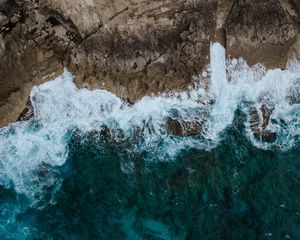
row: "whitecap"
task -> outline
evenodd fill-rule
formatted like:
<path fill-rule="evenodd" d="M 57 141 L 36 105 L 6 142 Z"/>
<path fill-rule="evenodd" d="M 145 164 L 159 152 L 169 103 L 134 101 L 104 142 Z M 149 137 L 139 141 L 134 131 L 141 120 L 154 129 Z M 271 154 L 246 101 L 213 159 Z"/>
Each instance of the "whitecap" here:
<path fill-rule="evenodd" d="M 120 138 L 118 142 L 127 141 L 138 138 L 134 151 L 147 151 L 148 160 L 170 161 L 182 150 L 190 147 L 208 150 L 215 147 L 220 143 L 222 134 L 232 123 L 237 109 L 241 109 L 247 117 L 245 123 L 246 133 L 239 134 L 245 134 L 256 147 L 265 149 L 276 147 L 282 150 L 290 149 L 299 140 L 300 130 L 300 63 L 292 61 L 285 70 L 276 69 L 268 71 L 261 63 L 251 67 L 242 59 L 225 59 L 225 50 L 219 43 L 213 43 L 211 47 L 211 63 L 201 76 L 195 77 L 197 87 L 186 92 L 166 94 L 159 96 L 146 96 L 133 105 L 128 104 L 111 92 L 104 90 L 90 90 L 83 88 L 78 88 L 74 83 L 72 74 L 65 69 L 63 75 L 54 80 L 33 88 L 30 96 L 34 109 L 34 119 L 27 121 L 14 123 L 7 127 L 0 129 L 0 183 L 8 187 L 13 185 L 17 192 L 25 194 L 35 198 L 37 191 L 41 191 L 47 185 L 60 184 L 51 177 L 41 182 L 36 178 L 36 170 L 45 164 L 51 166 L 60 166 L 64 164 L 68 156 L 68 143 L 72 130 L 77 129 L 83 134 L 95 130 L 101 132 L 102 128 L 110 129 L 112 138 Z M 251 115 L 249 111 L 250 106 L 260 109 L 263 104 L 269 104 L 273 108 L 267 130 L 276 133 L 276 140 L 270 143 L 263 141 L 255 136 L 251 127 Z M 197 122 L 203 127 L 198 136 L 174 136 L 166 127 L 167 118 L 175 119 L 182 126 Z M 211 83 L 208 87 L 205 83 L 209 77 Z"/>

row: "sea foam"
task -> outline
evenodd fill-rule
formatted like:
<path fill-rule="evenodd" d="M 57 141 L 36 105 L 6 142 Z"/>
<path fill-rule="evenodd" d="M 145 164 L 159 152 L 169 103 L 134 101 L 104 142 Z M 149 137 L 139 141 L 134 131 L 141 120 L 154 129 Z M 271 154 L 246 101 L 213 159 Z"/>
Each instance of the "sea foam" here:
<path fill-rule="evenodd" d="M 211 47 L 211 63 L 201 76 L 195 77 L 197 87 L 181 93 L 167 93 L 156 96 L 146 96 L 132 106 L 112 93 L 104 90 L 90 90 L 83 88 L 78 88 L 74 83 L 72 74 L 65 69 L 63 75 L 54 80 L 33 88 L 30 96 L 34 109 L 34 118 L 28 121 L 14 123 L 0 130 L 0 159 L 1 163 L 0 176 L 0 183 L 8 187 L 13 185 L 17 192 L 24 193 L 32 198 L 36 198 L 36 193 L 46 187 L 55 185 L 59 188 L 59 183 L 50 173 L 47 179 L 40 179 L 37 173 L 42 166 L 60 166 L 64 164 L 68 156 L 68 143 L 70 139 L 70 133 L 76 129 L 83 134 L 93 131 L 100 132 L 104 129 L 109 129 L 111 137 L 120 142 L 137 139 L 135 151 L 148 151 L 149 161 L 154 159 L 162 161 L 171 160 L 183 149 L 192 147 L 208 150 L 217 146 L 222 139 L 224 130 L 232 124 L 237 109 L 241 110 L 247 117 L 244 123 L 246 131 L 239 134 L 245 134 L 255 147 L 267 149 L 274 147 L 284 150 L 291 148 L 299 140 L 300 130 L 300 64 L 295 61 L 291 62 L 285 70 L 276 69 L 268 71 L 261 63 L 251 67 L 242 59 L 225 59 L 225 50 L 219 43 L 213 43 Z M 270 143 L 263 141 L 255 136 L 251 127 L 251 115 L 248 111 L 250 107 L 260 108 L 264 104 L 270 105 L 273 109 L 267 129 L 277 134 L 276 140 Z M 175 136 L 168 131 L 166 124 L 168 118 L 174 119 L 183 125 L 187 122 L 201 122 L 203 127 L 199 136 Z"/>

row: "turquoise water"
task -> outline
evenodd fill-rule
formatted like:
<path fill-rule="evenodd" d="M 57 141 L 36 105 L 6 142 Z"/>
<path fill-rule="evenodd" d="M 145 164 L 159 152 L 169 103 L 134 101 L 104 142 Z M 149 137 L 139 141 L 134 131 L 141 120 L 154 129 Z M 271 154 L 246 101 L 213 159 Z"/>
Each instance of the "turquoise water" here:
<path fill-rule="evenodd" d="M 37 204 L 31 205 L 22 194 L 17 194 L 13 188 L 1 188 L 1 222 L 3 226 L 0 231 L 1 239 L 175 239 L 300 239 L 300 197 L 299 193 L 300 181 L 300 143 L 285 153 L 275 150 L 261 150 L 254 147 L 243 135 L 242 116 L 236 113 L 235 124 L 224 131 L 225 138 L 218 147 L 210 151 L 192 149 L 184 150 L 172 161 L 147 161 L 147 152 L 134 153 L 127 150 L 133 147 L 130 142 L 117 143 L 103 136 L 92 133 L 82 134 L 77 131 L 72 132 L 68 145 L 70 152 L 66 163 L 60 167 L 45 167 L 39 173 L 40 180 L 55 176 L 59 189 L 52 186 L 44 190 L 46 194 Z M 126 172 L 121 170 L 126 163 L 134 163 L 134 168 Z M 7 222 L 12 210 L 17 212 L 9 225 Z"/>
<path fill-rule="evenodd" d="M 65 239 L 69 240 L 104 239 L 140 240 L 257 239 L 300 239 L 300 64 L 294 63 L 285 70 L 268 70 L 259 64 L 251 68 L 242 60 L 225 60 L 225 50 L 218 44 L 211 44 L 211 63 L 206 73 L 196 79 L 196 85 L 187 92 L 145 97 L 132 106 L 110 92 L 99 90 L 78 89 L 73 82 L 73 77 L 67 71 L 57 79 L 33 88 L 30 96 L 34 111 L 34 118 L 0 129 L 0 239 L 7 240 Z M 175 129 L 168 129 L 169 118 L 182 128 L 183 136 L 178 136 Z M 194 136 L 188 136 L 190 126 L 202 126 Z M 210 80 L 212 86 L 205 86 L 206 78 Z"/>

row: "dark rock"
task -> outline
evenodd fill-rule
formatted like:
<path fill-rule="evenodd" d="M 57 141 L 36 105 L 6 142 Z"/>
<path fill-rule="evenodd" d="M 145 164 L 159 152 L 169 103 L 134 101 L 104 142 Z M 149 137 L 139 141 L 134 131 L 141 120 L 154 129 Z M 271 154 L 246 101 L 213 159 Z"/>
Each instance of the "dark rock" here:
<path fill-rule="evenodd" d="M 274 68 L 278 67 L 285 68 L 288 58 L 289 48 L 295 43 L 296 37 L 295 31 L 286 13 L 283 9 L 279 0 L 237 0 L 231 12 L 228 17 L 226 27 L 226 43 L 227 53 L 234 57 L 242 57 L 247 60 L 248 63 L 252 65 L 259 62 L 264 63 L 267 67 Z"/>
<path fill-rule="evenodd" d="M 273 67 L 285 67 L 290 47 L 294 42 L 296 31 L 278 0 L 227 0 L 194 1 L 182 0 L 149 1 L 145 0 L 83 1 L 79 4 L 74 0 L 46 0 L 42 1 L 0 0 L 0 11 L 11 20 L 1 28 L 1 38 L 3 42 L 1 49 L 0 80 L 0 127 L 16 120 L 28 98 L 31 86 L 42 83 L 43 77 L 48 75 L 55 76 L 62 73 L 63 67 L 67 67 L 76 77 L 76 83 L 81 86 L 87 85 L 91 88 L 105 88 L 119 96 L 123 96 L 133 102 L 146 95 L 173 90 L 186 90 L 192 83 L 192 76 L 199 74 L 209 61 L 209 52 L 210 42 L 217 40 L 226 45 L 229 54 L 236 57 L 243 57 L 251 64 L 261 62 Z"/>
<path fill-rule="evenodd" d="M 32 119 L 34 116 L 34 109 L 32 105 L 30 98 L 27 103 L 25 108 L 18 118 L 17 121 L 26 121 Z"/>
<path fill-rule="evenodd" d="M 269 142 L 273 142 L 276 140 L 277 134 L 268 130 L 267 129 L 268 126 L 270 122 L 270 117 L 274 109 L 265 104 L 261 104 L 263 105 L 258 109 L 254 107 L 249 108 L 250 118 L 251 128 L 255 137 L 262 140 L 262 141 Z"/>
<path fill-rule="evenodd" d="M 297 79 L 293 84 L 291 88 L 288 90 L 288 94 L 287 99 L 288 103 L 292 105 L 293 104 L 300 104 L 300 79 Z"/>
<path fill-rule="evenodd" d="M 0 12 L 5 5 L 7 0 L 0 0 Z"/>
<path fill-rule="evenodd" d="M 289 0 L 296 11 L 298 16 L 298 22 L 300 18 L 300 1 L 298 0 Z"/>

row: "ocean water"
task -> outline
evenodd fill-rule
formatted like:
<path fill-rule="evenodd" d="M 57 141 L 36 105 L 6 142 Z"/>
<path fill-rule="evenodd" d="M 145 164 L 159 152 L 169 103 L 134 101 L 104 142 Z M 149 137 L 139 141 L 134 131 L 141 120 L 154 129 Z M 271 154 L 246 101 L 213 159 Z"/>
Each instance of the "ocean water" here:
<path fill-rule="evenodd" d="M 195 77 L 193 86 L 186 92 L 173 92 L 145 97 L 133 105 L 105 90 L 78 89 L 73 82 L 72 74 L 67 71 L 56 79 L 33 88 L 30 96 L 34 109 L 34 118 L 0 129 L 0 239 L 79 239 L 169 240 L 218 239 L 300 239 L 300 63 L 291 60 L 285 70 L 268 70 L 260 63 L 250 68 L 243 59 L 225 59 L 225 48 L 214 42 L 211 46 L 211 63 L 201 76 Z M 167 122 L 171 120 L 181 127 L 182 134 L 177 134 Z M 197 134 L 189 134 L 189 128 L 196 128 Z"/>

